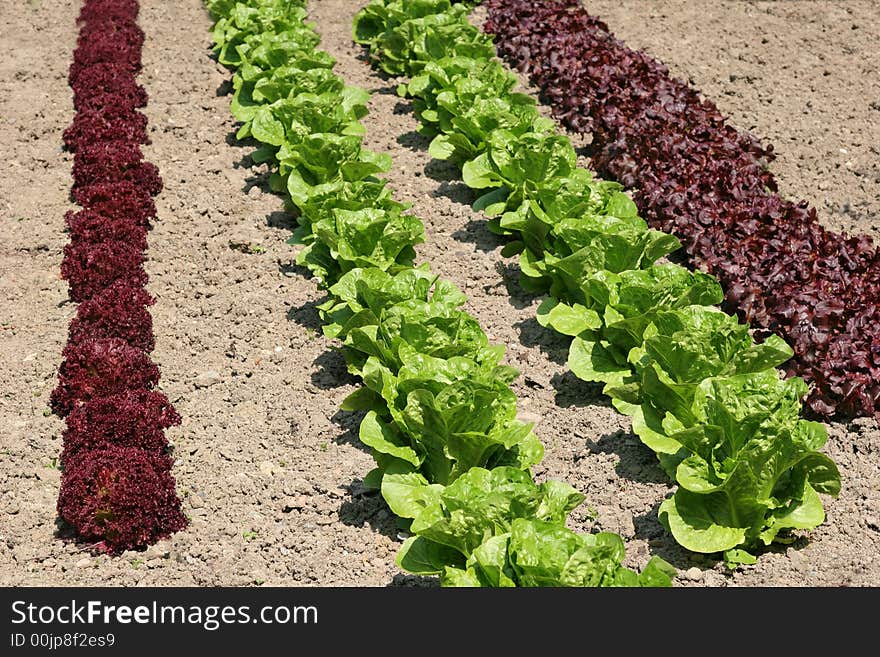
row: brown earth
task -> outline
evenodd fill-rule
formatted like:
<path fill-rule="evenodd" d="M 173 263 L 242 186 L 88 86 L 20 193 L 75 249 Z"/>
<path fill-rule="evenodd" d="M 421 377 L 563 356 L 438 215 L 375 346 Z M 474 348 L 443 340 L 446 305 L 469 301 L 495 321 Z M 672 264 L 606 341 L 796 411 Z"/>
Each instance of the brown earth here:
<path fill-rule="evenodd" d="M 154 547 L 112 558 L 56 538 L 55 507 L 62 422 L 45 413 L 74 307 L 59 276 L 71 158 L 60 150 L 61 135 L 73 112 L 65 77 L 75 38 L 75 9 L 61 0 L 34 0 L 0 6 L 0 41 L 10 44 L 0 69 L 0 275 L 0 585 L 204 585 L 379 586 L 435 583 L 403 574 L 393 563 L 399 540 L 394 521 L 378 497 L 365 493 L 359 481 L 373 463 L 356 439 L 357 414 L 338 412 L 339 403 L 355 386 L 332 342 L 323 338 L 314 306 L 322 297 L 316 283 L 291 263 L 295 250 L 285 243 L 292 225 L 278 197 L 265 192 L 265 170 L 249 165 L 249 145 L 236 143 L 226 95 L 229 74 L 209 57 L 209 20 L 199 0 L 142 0 L 141 23 L 147 34 L 142 81 L 152 96 L 147 111 L 153 143 L 144 150 L 166 179 L 148 255 L 157 348 L 152 357 L 163 368 L 161 385 L 185 419 L 168 433 L 177 457 L 174 473 L 192 526 Z M 469 308 L 493 340 L 508 345 L 508 361 L 523 372 L 515 384 L 523 417 L 535 421 L 547 455 L 537 474 L 566 480 L 587 494 L 587 502 L 572 515 L 573 529 L 619 531 L 627 541 L 629 566 L 641 566 L 655 553 L 682 569 L 676 584 L 696 586 L 880 586 L 880 432 L 874 419 L 831 425 L 827 451 L 842 469 L 844 489 L 839 499 L 826 498 L 827 522 L 789 546 L 761 556 L 758 564 L 731 575 L 719 563 L 681 551 L 656 521 L 657 505 L 673 490 L 652 457 L 595 388 L 565 373 L 565 344 L 533 321 L 538 301 L 517 291 L 515 261 L 500 258 L 500 244 L 468 206 L 473 197 L 446 164 L 430 160 L 408 105 L 393 94 L 396 82 L 375 76 L 350 40 L 351 18 L 362 2 L 319 0 L 310 5 L 325 48 L 339 59 L 337 73 L 373 92 L 365 146 L 393 154 L 392 186 L 426 223 L 428 239 L 419 256 L 469 293 Z M 827 16 L 843 10 L 834 2 L 789 3 L 712 3 L 712 10 L 688 11 L 686 3 L 652 3 L 650 13 L 664 14 L 661 30 L 636 21 L 638 2 L 591 2 L 621 36 L 684 69 L 739 123 L 778 144 L 785 193 L 819 203 L 815 182 L 833 175 L 827 198 L 856 208 L 853 226 L 878 209 L 873 128 L 849 117 L 870 117 L 870 110 L 824 111 L 832 103 L 852 104 L 877 90 L 876 59 L 870 60 L 868 3 L 844 3 L 863 18 L 859 39 L 871 75 L 845 70 L 847 84 L 832 87 L 820 67 L 802 66 L 798 39 L 814 39 L 809 51 L 837 63 L 844 47 L 835 39 L 816 39 Z M 785 95 L 759 105 L 748 100 L 772 94 L 780 80 L 759 81 L 784 66 L 794 68 L 817 113 L 803 120 Z M 711 89 L 712 76 L 731 76 L 716 52 L 741 52 L 744 77 Z M 854 165 L 805 155 L 816 146 L 848 149 Z M 776 38 L 762 44 L 756 30 L 767 21 Z M 790 16 L 780 31 L 764 8 Z M 711 34 L 711 46 L 693 36 Z"/>

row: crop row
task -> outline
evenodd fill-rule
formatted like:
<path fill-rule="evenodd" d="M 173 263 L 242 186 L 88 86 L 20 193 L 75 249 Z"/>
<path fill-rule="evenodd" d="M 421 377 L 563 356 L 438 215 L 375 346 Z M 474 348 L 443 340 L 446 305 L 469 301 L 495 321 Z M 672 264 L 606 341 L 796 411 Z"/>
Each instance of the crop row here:
<path fill-rule="evenodd" d="M 726 304 L 746 321 L 768 333 L 779 333 L 793 345 L 794 356 L 784 367 L 788 374 L 801 376 L 811 385 L 807 406 L 820 417 L 870 415 L 880 411 L 880 252 L 867 236 L 851 237 L 824 229 L 807 203 L 782 199 L 768 165 L 774 158 L 772 147 L 763 147 L 755 136 L 734 129 L 711 101 L 669 74 L 667 67 L 640 51 L 634 51 L 615 38 L 604 23 L 588 14 L 578 0 L 490 0 L 484 30 L 496 36 L 498 53 L 538 85 L 558 117 L 569 129 L 592 134 L 592 160 L 598 171 L 636 190 L 635 200 L 650 225 L 680 237 L 688 257 L 696 266 L 717 276 L 726 290 Z"/>
<path fill-rule="evenodd" d="M 466 298 L 453 284 L 431 273 L 427 264 L 414 266 L 414 246 L 424 240 L 424 224 L 393 198 L 385 180 L 376 176 L 390 169 L 391 158 L 362 147 L 368 92 L 345 85 L 333 72 L 334 59 L 317 48 L 319 37 L 306 21 L 305 3 L 291 0 L 207 1 L 216 22 L 213 33 L 218 61 L 234 70 L 232 112 L 242 124 L 238 138 L 251 137 L 260 145 L 251 158 L 271 165 L 271 188 L 285 195 L 299 222 L 291 241 L 303 246 L 296 261 L 310 270 L 328 293 L 328 300 L 319 307 L 326 335 L 342 342 L 349 370 L 365 384 L 345 400 L 343 409 L 365 412 L 358 435 L 371 448 L 377 467 L 364 477 L 365 485 L 377 490 L 410 533 L 398 556 L 398 565 L 412 573 L 439 574 L 443 585 L 491 586 L 588 585 L 669 585 L 672 568 L 655 556 L 640 574 L 620 566 L 625 552 L 621 537 L 610 533 L 578 535 L 564 526 L 568 515 L 585 498 L 565 482 L 534 482 L 529 468 L 540 461 L 544 452 L 530 425 L 517 421 L 517 400 L 509 385 L 518 372 L 501 363 L 504 347 L 491 345 L 476 320 L 460 309 Z"/>
<path fill-rule="evenodd" d="M 61 459 L 63 471 L 57 512 L 82 540 L 92 541 L 110 552 L 144 546 L 183 528 L 186 523 L 175 488 L 164 430 L 182 421 L 166 397 L 155 390 L 160 372 L 149 356 L 155 344 L 149 307 L 155 301 L 144 288 L 148 277 L 143 267 L 149 226 L 157 211 L 153 198 L 163 187 L 156 166 L 145 161 L 139 145 L 147 143 L 146 117 L 136 109 L 147 105 L 147 94 L 135 79 L 140 69 L 144 34 L 137 24 L 138 4 L 135 0 L 85 0 L 79 16 L 80 32 L 69 73 L 76 115 L 64 134 L 64 144 L 74 153 L 72 198 L 81 208 L 64 216 L 70 237 L 61 266 L 62 277 L 68 281 L 70 299 L 80 303 L 71 324 L 56 387 L 51 396 L 51 409 L 66 420 Z"/>
<path fill-rule="evenodd" d="M 619 184 L 595 179 L 589 171 L 576 165 L 576 153 L 568 138 L 556 133 L 553 122 L 539 115 L 533 98 L 513 91 L 519 81 L 495 59 L 491 39 L 469 23 L 467 7 L 444 0 L 374 0 L 355 17 L 354 40 L 369 47 L 369 58 L 387 74 L 410 77 L 397 91 L 411 100 L 425 135 L 432 137 L 429 153 L 460 166 L 464 183 L 481 194 L 473 206 L 490 217 L 490 229 L 512 238 L 502 254 L 520 254 L 521 283 L 528 291 L 548 294 L 538 310 L 538 322 L 572 338 L 568 363 L 576 376 L 601 383 L 617 409 L 633 418 L 633 430 L 652 451 L 679 488 L 660 505 L 660 519 L 682 546 L 701 553 L 724 552 L 728 563 L 753 562 L 755 552 L 775 541 L 785 541 L 791 530 L 817 527 L 825 518 L 818 492 L 837 495 L 841 481 L 835 464 L 819 450 L 827 439 L 823 425 L 800 419 L 801 401 L 808 388 L 800 378 L 784 379 L 775 368 L 791 356 L 791 349 L 776 335 L 756 344 L 747 327 L 714 306 L 723 299 L 717 280 L 660 259 L 679 248 L 677 238 L 648 228 Z"/>

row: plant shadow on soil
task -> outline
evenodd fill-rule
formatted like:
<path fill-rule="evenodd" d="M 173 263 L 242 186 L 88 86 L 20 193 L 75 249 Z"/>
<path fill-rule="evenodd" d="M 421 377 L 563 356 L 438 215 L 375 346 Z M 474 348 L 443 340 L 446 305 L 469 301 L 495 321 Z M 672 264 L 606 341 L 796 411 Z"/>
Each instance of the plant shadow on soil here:
<path fill-rule="evenodd" d="M 348 499 L 344 499 L 337 510 L 337 514 L 341 522 L 346 525 L 360 528 L 366 525 L 372 530 L 396 542 L 401 540 L 399 536 L 401 529 L 397 526 L 397 521 L 379 492 L 365 487 L 362 479 L 356 479 L 343 487 L 348 494 Z M 434 588 L 439 587 L 439 579 L 430 577 L 404 574 L 395 574 L 386 587 L 423 587 Z"/>
<path fill-rule="evenodd" d="M 410 131 L 399 135 L 396 139 L 396 143 L 401 146 L 417 153 L 425 150 L 430 143 L 430 139 L 416 131 Z"/>
<path fill-rule="evenodd" d="M 396 540 L 398 531 L 393 516 L 379 493 L 364 487 L 362 479 L 354 479 L 351 483 L 342 485 L 349 497 L 341 502 L 337 512 L 341 522 L 349 526 L 362 527 L 366 524 L 374 531 Z M 348 372 L 345 359 L 340 349 L 332 348 L 321 353 L 312 363 L 320 368 L 311 375 L 312 384 L 322 390 L 331 390 L 347 385 L 357 384 L 358 380 Z M 329 419 L 342 430 L 334 439 L 335 443 L 348 445 L 367 453 L 372 451 L 359 440 L 359 427 L 366 412 L 360 411 L 344 411 L 339 409 Z M 327 298 L 306 303 L 288 310 L 287 319 L 310 330 L 319 331 L 322 325 L 316 308 Z"/>
<path fill-rule="evenodd" d="M 374 531 L 396 542 L 400 540 L 398 536 L 400 532 L 393 515 L 379 492 L 366 489 L 361 479 L 355 479 L 351 484 L 344 486 L 350 498 L 342 501 L 338 509 L 337 514 L 341 522 L 346 525 L 359 528 L 367 525 Z M 399 573 L 394 575 L 385 587 L 394 588 L 400 587 L 411 588 L 439 588 L 439 578 Z"/>
<path fill-rule="evenodd" d="M 378 491 L 367 489 L 359 477 L 342 486 L 349 496 L 342 501 L 337 511 L 340 521 L 349 526 L 362 527 L 366 524 L 374 531 L 397 541 L 398 529 L 393 516 Z M 348 372 L 345 359 L 340 349 L 332 348 L 321 353 L 312 363 L 320 368 L 311 375 L 312 384 L 322 390 L 331 390 L 347 385 L 357 384 L 359 380 Z M 334 439 L 334 443 L 348 445 L 368 454 L 372 451 L 359 440 L 359 428 L 365 411 L 344 411 L 339 409 L 329 419 L 342 430 Z M 287 319 L 311 330 L 320 331 L 321 323 L 316 307 L 326 299 L 320 299 L 289 309 Z M 402 586 L 423 586 L 414 578 L 406 578 L 389 585 Z"/>
<path fill-rule="evenodd" d="M 59 541 L 66 546 L 72 546 L 74 552 L 95 557 L 106 556 L 117 557 L 122 553 L 112 550 L 103 540 L 97 541 L 84 538 L 60 516 L 55 516 L 53 538 Z M 149 545 L 142 545 L 138 547 L 127 547 L 124 552 L 132 552 L 143 553 L 149 549 Z"/>
<path fill-rule="evenodd" d="M 331 345 L 312 362 L 319 368 L 311 374 L 311 381 L 314 386 L 322 390 L 331 390 L 348 385 L 355 385 L 359 383 L 358 379 L 348 371 L 347 364 L 341 349 Z M 317 306 L 325 302 L 328 297 L 307 302 L 299 306 L 290 308 L 287 312 L 287 319 L 315 333 L 320 334 L 322 323 L 317 311 Z M 290 264 L 284 267 L 291 268 Z"/>
<path fill-rule="evenodd" d="M 348 385 L 361 385 L 359 380 L 348 371 L 344 355 L 340 348 L 331 346 L 317 357 L 312 363 L 320 368 L 311 374 L 311 380 L 314 386 L 322 390 L 328 391 Z"/>
<path fill-rule="evenodd" d="M 587 439 L 585 443 L 587 450 L 592 454 L 616 454 L 618 461 L 615 472 L 623 479 L 639 483 L 652 484 L 660 484 L 669 483 L 669 479 L 660 466 L 655 456 L 632 432 L 622 429 L 617 430 L 603 435 L 597 439 Z"/>
<path fill-rule="evenodd" d="M 347 492 L 347 498 L 342 500 L 337 510 L 338 519 L 345 525 L 361 528 L 367 525 L 373 531 L 396 542 L 400 540 L 400 528 L 394 515 L 381 495 L 379 491 L 367 488 L 361 478 L 356 478 L 341 487 Z M 364 413 L 358 412 L 337 411 L 330 419 L 347 430 L 335 440 L 350 444 L 366 452 L 371 451 L 358 440 L 357 430 Z M 439 582 L 431 578 L 406 575 L 395 575 L 392 581 L 386 586 L 438 586 Z"/>
<path fill-rule="evenodd" d="M 438 184 L 436 188 L 430 191 L 430 195 L 434 198 L 447 198 L 457 205 L 465 207 L 470 210 L 474 201 L 478 198 L 478 194 L 465 185 L 458 169 L 450 162 L 431 158 L 425 165 L 423 171 L 425 176 Z M 485 251 L 492 251 L 501 243 L 499 237 L 489 233 L 490 239 L 486 240 Z M 473 222 L 477 224 L 485 224 L 485 222 Z M 424 147 L 421 151 L 426 151 Z"/>
<path fill-rule="evenodd" d="M 343 524 L 354 527 L 361 527 L 368 525 L 373 531 L 396 541 L 400 530 L 397 526 L 395 518 L 379 492 L 365 488 L 362 479 L 354 479 L 352 483 L 342 486 L 348 492 L 348 499 L 343 499 L 338 510 L 339 519 Z"/>
<path fill-rule="evenodd" d="M 287 319 L 308 330 L 316 332 L 320 331 L 322 324 L 316 307 L 326 301 L 326 297 L 321 299 L 309 301 L 299 306 L 291 307 L 286 314 Z M 281 265 L 282 272 L 300 273 L 301 270 L 309 271 L 298 265 L 291 264 Z"/>
<path fill-rule="evenodd" d="M 232 78 L 227 78 L 220 83 L 215 91 L 215 97 L 221 97 L 230 95 L 233 93 L 234 89 Z M 211 54 L 211 59 L 219 65 L 216 55 Z"/>
<path fill-rule="evenodd" d="M 292 233 L 298 226 L 295 216 L 291 213 L 283 210 L 279 210 L 270 213 L 266 216 L 267 226 L 278 229 L 287 231 Z M 291 264 L 288 269 L 281 271 L 291 271 L 307 278 L 312 276 L 308 269 L 299 265 Z"/>
<path fill-rule="evenodd" d="M 392 582 L 387 585 L 387 587 L 425 588 L 440 588 L 439 578 L 414 575 L 398 574 L 393 577 Z"/>
<path fill-rule="evenodd" d="M 67 523 L 64 519 L 57 515 L 55 516 L 54 523 L 55 528 L 53 532 L 53 537 L 65 544 L 69 544 L 75 546 L 77 551 L 90 554 L 96 554 L 100 553 L 97 543 L 82 539 L 74 528 Z"/>
<path fill-rule="evenodd" d="M 400 134 L 395 140 L 397 144 L 413 152 L 418 153 L 426 151 L 431 143 L 431 137 L 424 135 L 417 130 L 413 130 Z M 412 105 L 411 101 L 401 99 L 393 109 L 393 114 L 398 115 L 405 115 L 413 113 Z M 392 88 L 383 88 L 378 92 L 387 95 L 396 94 L 396 90 Z"/>
<path fill-rule="evenodd" d="M 486 220 L 472 219 L 452 234 L 453 238 L 460 242 L 473 244 L 479 250 L 485 253 L 492 253 L 502 246 L 506 243 L 502 237 L 491 232 L 488 228 Z M 518 272 L 518 268 L 514 264 L 512 267 Z"/>
<path fill-rule="evenodd" d="M 603 384 L 585 381 L 575 376 L 569 369 L 561 373 L 554 374 L 550 382 L 556 393 L 554 401 L 555 405 L 561 408 L 570 407 L 582 408 L 587 407 L 602 407 L 611 408 L 612 406 L 609 398 L 602 393 Z"/>
<path fill-rule="evenodd" d="M 453 164 L 440 160 L 432 159 L 426 164 L 424 171 L 426 176 L 439 184 L 430 194 L 435 198 L 446 197 L 456 204 L 470 209 L 477 195 L 461 181 L 459 172 Z M 469 220 L 465 225 L 452 233 L 452 237 L 459 242 L 472 244 L 477 249 L 485 253 L 493 253 L 509 241 L 490 231 L 486 218 L 474 218 Z M 519 269 L 515 259 L 496 262 L 495 268 L 501 277 L 506 289 L 508 302 L 516 309 L 522 309 L 532 304 L 537 295 L 526 293 L 519 284 Z"/>
<path fill-rule="evenodd" d="M 548 360 L 559 365 L 566 365 L 569 347 L 571 340 L 567 337 L 541 326 L 534 316 L 514 324 L 514 327 L 518 330 L 520 344 L 529 348 L 537 348 Z M 557 396 L 557 406 L 559 401 Z"/>

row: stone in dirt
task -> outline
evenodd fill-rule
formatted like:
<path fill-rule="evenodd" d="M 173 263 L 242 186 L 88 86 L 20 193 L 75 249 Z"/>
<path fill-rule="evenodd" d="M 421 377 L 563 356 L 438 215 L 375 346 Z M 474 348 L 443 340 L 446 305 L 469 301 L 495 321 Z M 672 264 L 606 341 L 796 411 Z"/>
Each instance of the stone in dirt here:
<path fill-rule="evenodd" d="M 222 378 L 219 372 L 213 370 L 209 370 L 198 375 L 194 381 L 194 386 L 199 389 L 206 388 L 221 382 Z"/>
<path fill-rule="evenodd" d="M 700 568 L 696 567 L 691 567 L 684 572 L 684 578 L 693 581 L 699 580 L 703 578 L 703 572 Z"/>

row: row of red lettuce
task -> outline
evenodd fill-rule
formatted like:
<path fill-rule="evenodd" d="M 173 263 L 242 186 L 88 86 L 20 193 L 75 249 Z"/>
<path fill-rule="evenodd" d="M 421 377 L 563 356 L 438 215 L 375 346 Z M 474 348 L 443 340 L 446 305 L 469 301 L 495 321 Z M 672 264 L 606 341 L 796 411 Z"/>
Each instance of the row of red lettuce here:
<path fill-rule="evenodd" d="M 51 396 L 51 409 L 66 421 L 61 459 L 63 473 L 57 509 L 60 517 L 78 538 L 110 552 L 145 546 L 186 526 L 171 470 L 173 460 L 164 430 L 182 421 L 166 396 L 156 390 L 160 371 L 149 355 L 154 347 L 153 322 L 148 308 L 156 302 L 145 288 L 148 278 L 144 268 L 148 229 L 157 212 L 154 197 L 163 189 L 157 166 L 144 160 L 141 145 L 149 143 L 146 116 L 137 110 L 147 105 L 147 93 L 135 79 L 140 70 L 144 34 L 136 22 L 140 5 L 134 0 L 85 0 L 79 16 L 80 32 L 69 73 L 76 114 L 63 136 L 66 148 L 74 153 L 72 199 L 81 208 L 64 216 L 70 239 L 65 248 L 61 272 L 69 287 L 70 300 L 80 303 L 71 324 L 56 387 Z"/>

